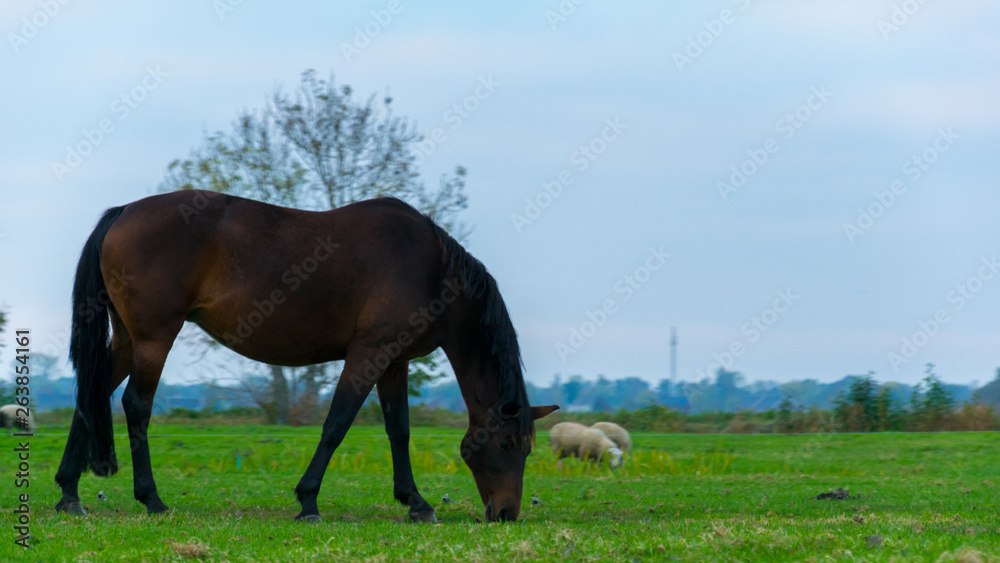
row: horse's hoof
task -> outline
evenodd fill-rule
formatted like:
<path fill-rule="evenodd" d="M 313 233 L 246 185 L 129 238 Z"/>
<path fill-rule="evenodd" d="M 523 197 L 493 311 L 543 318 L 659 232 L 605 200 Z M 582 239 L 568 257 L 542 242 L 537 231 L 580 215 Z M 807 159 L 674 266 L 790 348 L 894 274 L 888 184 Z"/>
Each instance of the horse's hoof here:
<path fill-rule="evenodd" d="M 55 506 L 56 511 L 76 516 L 87 516 L 87 513 L 79 502 L 70 502 L 66 503 L 60 503 Z"/>
<path fill-rule="evenodd" d="M 411 521 L 416 523 L 420 522 L 427 523 L 433 523 L 437 522 L 437 519 L 434 510 L 419 512 L 414 511 L 410 510 L 409 513 L 409 517 Z"/>
<path fill-rule="evenodd" d="M 161 502 L 156 503 L 152 503 L 149 505 L 147 505 L 147 514 L 152 515 L 160 514 L 164 514 L 170 512 L 170 508 Z"/>
<path fill-rule="evenodd" d="M 321 517 L 317 514 L 300 514 L 295 517 L 295 521 L 310 523 L 322 523 Z"/>

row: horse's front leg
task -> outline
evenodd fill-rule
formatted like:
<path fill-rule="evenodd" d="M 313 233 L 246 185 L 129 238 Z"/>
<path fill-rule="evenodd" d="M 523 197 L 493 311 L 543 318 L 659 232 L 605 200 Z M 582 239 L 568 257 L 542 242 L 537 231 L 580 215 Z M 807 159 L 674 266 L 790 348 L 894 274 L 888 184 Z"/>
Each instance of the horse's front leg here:
<path fill-rule="evenodd" d="M 365 372 L 365 360 L 370 360 L 369 365 L 374 365 L 375 355 L 355 354 L 348 357 L 332 398 L 329 412 L 323 426 L 320 442 L 306 471 L 295 489 L 296 496 L 303 507 L 295 519 L 311 522 L 320 521 L 317 503 L 318 493 L 325 473 L 335 449 L 339 446 L 364 402 L 383 373 Z"/>
<path fill-rule="evenodd" d="M 394 497 L 403 504 L 409 506 L 409 518 L 415 522 L 437 522 L 434 510 L 418 492 L 413 476 L 409 453 L 409 444 L 410 434 L 408 412 L 408 362 L 389 366 L 377 384 L 378 393 L 384 418 L 385 429 L 389 438 L 393 464 L 394 486 Z"/>

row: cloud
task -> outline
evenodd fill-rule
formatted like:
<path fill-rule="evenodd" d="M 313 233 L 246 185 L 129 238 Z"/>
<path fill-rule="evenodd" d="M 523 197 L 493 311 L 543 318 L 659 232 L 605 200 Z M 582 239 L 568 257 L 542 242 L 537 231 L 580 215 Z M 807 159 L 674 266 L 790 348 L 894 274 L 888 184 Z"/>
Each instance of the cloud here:
<path fill-rule="evenodd" d="M 878 27 L 880 19 L 889 21 L 895 9 L 917 0 L 840 0 L 833 2 L 826 0 L 780 0 L 752 5 L 750 9 L 785 27 L 808 33 L 824 33 L 843 39 L 845 34 L 857 33 L 883 39 Z M 919 18 L 924 11 L 934 11 L 934 18 L 921 18 L 933 22 L 933 27 L 942 28 L 959 21 L 965 26 L 971 21 L 986 22 L 995 17 L 998 10 L 995 4 L 986 0 L 970 0 L 946 3 L 940 2 L 929 3 L 924 0 L 916 12 L 911 13 L 911 18 Z"/>
<path fill-rule="evenodd" d="M 853 124 L 862 123 L 899 131 L 933 131 L 936 127 L 950 126 L 962 131 L 996 131 L 1000 126 L 1000 106 L 995 102 L 1000 96 L 1000 80 L 984 76 L 955 81 L 946 81 L 938 79 L 910 77 L 906 79 L 881 80 L 866 83 L 856 87 L 851 100 L 846 100 L 841 116 Z"/>
<path fill-rule="evenodd" d="M 791 28 L 801 32 L 831 34 L 842 38 L 845 33 L 859 33 L 870 34 L 877 29 L 876 22 L 888 12 L 883 3 L 869 0 L 842 0 L 835 2 L 824 0 L 805 1 L 801 0 L 782 0 L 773 2 L 761 3 L 751 7 L 750 11 L 756 11 L 769 20 L 787 28 Z"/>

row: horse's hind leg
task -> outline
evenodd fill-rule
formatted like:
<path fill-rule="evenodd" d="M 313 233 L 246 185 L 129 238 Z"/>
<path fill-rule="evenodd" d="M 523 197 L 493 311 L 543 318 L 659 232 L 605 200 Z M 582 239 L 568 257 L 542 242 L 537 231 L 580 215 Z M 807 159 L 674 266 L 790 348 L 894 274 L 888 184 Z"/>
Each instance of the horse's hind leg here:
<path fill-rule="evenodd" d="M 155 394 L 167 354 L 172 346 L 173 338 L 136 342 L 134 346 L 132 374 L 122 396 L 122 404 L 126 415 L 132 460 L 135 498 L 146 506 L 148 513 L 160 513 L 169 510 L 158 495 L 152 472 L 147 433 Z"/>
<path fill-rule="evenodd" d="M 365 362 L 374 367 L 379 352 L 374 351 L 370 353 L 349 353 L 343 371 L 335 389 L 331 402 L 330 410 L 324 423 L 320 442 L 306 471 L 295 489 L 296 495 L 302 507 L 301 512 L 296 516 L 296 520 L 319 521 L 317 501 L 318 493 L 326 470 L 334 451 L 342 441 L 355 417 L 381 375 L 381 371 L 372 367 L 365 373 Z"/>
<path fill-rule="evenodd" d="M 86 452 L 88 441 L 87 429 L 77 409 L 73 417 L 66 447 L 55 479 L 62 491 L 62 497 L 55 507 L 57 511 L 80 515 L 87 515 L 80 503 L 78 488 L 79 480 L 87 464 Z M 111 341 L 112 367 L 112 390 L 117 388 L 130 372 L 133 352 L 131 338 L 118 317 L 112 312 L 113 335 Z"/>
<path fill-rule="evenodd" d="M 389 438 L 393 464 L 394 486 L 394 497 L 400 502 L 410 507 L 409 516 L 412 521 L 436 522 L 434 510 L 418 492 L 413 476 L 409 453 L 410 431 L 408 413 L 408 361 L 404 363 L 390 366 L 376 384 L 383 414 L 386 432 Z"/>

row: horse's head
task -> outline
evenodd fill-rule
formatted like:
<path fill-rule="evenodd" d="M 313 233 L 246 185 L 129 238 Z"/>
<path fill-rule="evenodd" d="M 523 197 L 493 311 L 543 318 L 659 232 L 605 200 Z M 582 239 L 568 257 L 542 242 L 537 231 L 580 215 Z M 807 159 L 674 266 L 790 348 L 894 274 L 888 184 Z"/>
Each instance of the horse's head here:
<path fill-rule="evenodd" d="M 462 441 L 461 448 L 462 457 L 472 472 L 485 507 L 485 517 L 487 521 L 515 521 L 520 512 L 525 462 L 531 448 L 532 434 L 523 430 L 519 409 L 514 412 L 507 412 L 502 408 L 500 414 L 490 410 L 483 416 L 470 419 L 470 426 Z M 530 424 L 559 408 L 555 405 L 532 407 Z"/>

